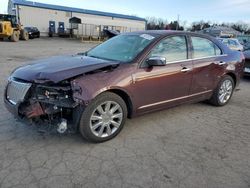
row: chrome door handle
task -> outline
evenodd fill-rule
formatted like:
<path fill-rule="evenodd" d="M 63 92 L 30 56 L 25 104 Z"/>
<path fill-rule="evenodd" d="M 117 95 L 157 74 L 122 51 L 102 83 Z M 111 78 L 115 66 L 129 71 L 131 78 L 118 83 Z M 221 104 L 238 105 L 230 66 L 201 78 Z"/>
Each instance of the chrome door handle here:
<path fill-rule="evenodd" d="M 182 72 L 188 72 L 192 70 L 193 69 L 189 68 L 184 67 L 181 71 Z"/>
<path fill-rule="evenodd" d="M 223 61 L 222 61 L 217 64 L 220 66 L 225 65 L 227 63 Z"/>

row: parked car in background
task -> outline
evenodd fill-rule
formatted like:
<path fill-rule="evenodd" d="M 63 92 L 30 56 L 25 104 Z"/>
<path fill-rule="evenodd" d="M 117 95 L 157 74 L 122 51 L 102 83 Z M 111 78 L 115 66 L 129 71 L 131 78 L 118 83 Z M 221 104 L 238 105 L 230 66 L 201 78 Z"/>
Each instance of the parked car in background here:
<path fill-rule="evenodd" d="M 103 37 L 109 39 L 116 36 L 120 34 L 120 32 L 115 30 L 104 29 L 102 33 Z"/>
<path fill-rule="evenodd" d="M 235 38 L 219 38 L 217 39 L 226 45 L 232 50 L 239 51 L 243 51 L 244 49 L 243 45 L 239 43 L 241 42 L 237 41 L 239 40 Z"/>
<path fill-rule="evenodd" d="M 195 33 L 171 31 L 141 31 L 122 34 L 112 38 L 87 52 L 75 55 L 55 57 L 37 61 L 17 69 L 11 74 L 5 91 L 4 98 L 7 109 L 18 117 L 31 120 L 39 124 L 46 122 L 56 127 L 59 133 L 63 133 L 70 127 L 80 131 L 83 137 L 92 142 L 102 142 L 112 139 L 120 132 L 124 125 L 127 117 L 132 117 L 186 103 L 191 103 L 208 100 L 212 104 L 216 106 L 224 106 L 231 100 L 235 87 L 239 84 L 243 71 L 244 65 L 243 61 L 244 57 L 241 52 L 231 50 L 226 46 L 214 38 L 209 36 Z"/>
<path fill-rule="evenodd" d="M 244 75 L 249 76 L 250 76 L 250 49 L 245 51 L 244 50 L 245 62 Z"/>
<path fill-rule="evenodd" d="M 39 32 L 38 28 L 34 27 L 25 27 L 24 29 L 28 32 L 29 36 L 30 39 L 39 38 L 40 38 L 40 30 Z"/>
<path fill-rule="evenodd" d="M 244 43 L 243 47 L 244 45 L 244 50 L 250 50 L 250 42 L 248 42 Z"/>

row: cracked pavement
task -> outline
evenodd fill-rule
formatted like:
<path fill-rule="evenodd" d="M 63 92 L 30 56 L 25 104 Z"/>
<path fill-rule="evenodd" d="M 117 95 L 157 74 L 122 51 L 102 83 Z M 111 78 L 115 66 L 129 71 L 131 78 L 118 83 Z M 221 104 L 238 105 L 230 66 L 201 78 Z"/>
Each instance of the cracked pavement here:
<path fill-rule="evenodd" d="M 65 187 L 69 188 L 92 187 L 117 187 L 129 188 L 133 187 L 192 188 L 250 188 L 250 78 L 244 78 L 240 86 L 240 90 L 235 93 L 231 101 L 227 106 L 219 108 L 203 103 L 185 105 L 167 110 L 146 115 L 127 121 L 123 131 L 114 139 L 108 142 L 100 144 L 92 144 L 83 140 L 79 134 L 71 134 L 61 135 L 54 133 L 43 136 L 37 132 L 37 128 L 18 122 L 5 108 L 1 99 L 0 122 L 0 187 L 4 188 L 13 187 L 39 187 L 43 188 L 50 187 Z M 25 42 L 21 41 L 17 43 L 0 42 L 0 64 L 1 88 L 0 93 L 3 97 L 4 87 L 8 76 L 14 68 L 26 64 L 29 60 L 57 55 L 70 54 L 87 50 L 96 44 L 82 43 L 78 41 L 67 39 L 55 39 L 42 38 Z"/>

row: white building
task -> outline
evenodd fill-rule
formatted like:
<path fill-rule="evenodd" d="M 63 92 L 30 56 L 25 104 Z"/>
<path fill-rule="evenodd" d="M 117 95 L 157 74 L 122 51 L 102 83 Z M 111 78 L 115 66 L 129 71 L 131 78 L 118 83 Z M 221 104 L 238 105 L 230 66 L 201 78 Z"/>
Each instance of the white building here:
<path fill-rule="evenodd" d="M 87 35 L 94 35 L 93 32 L 98 32 L 105 27 L 123 32 L 135 31 L 140 30 L 145 30 L 146 24 L 146 20 L 138 17 L 112 13 L 96 11 L 69 7 L 39 3 L 30 1 L 20 0 L 9 0 L 8 9 L 8 14 L 15 14 L 18 20 L 24 27 L 28 26 L 32 26 L 37 27 L 40 31 L 42 35 L 48 35 L 49 29 L 50 24 L 55 24 L 54 29 L 57 34 L 59 26 L 62 26 L 66 29 L 71 28 L 71 24 L 69 23 L 69 19 L 74 17 L 80 19 L 82 24 L 79 24 L 78 34 Z"/>

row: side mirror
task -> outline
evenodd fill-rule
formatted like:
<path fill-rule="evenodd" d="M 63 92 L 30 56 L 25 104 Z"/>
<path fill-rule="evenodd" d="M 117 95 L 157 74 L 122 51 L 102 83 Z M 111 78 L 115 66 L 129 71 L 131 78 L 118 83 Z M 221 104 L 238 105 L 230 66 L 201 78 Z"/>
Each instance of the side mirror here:
<path fill-rule="evenodd" d="M 146 62 L 150 67 L 157 66 L 165 66 L 166 64 L 166 58 L 164 57 L 151 57 L 147 59 Z"/>

